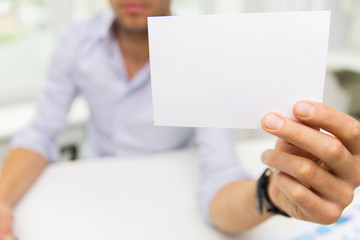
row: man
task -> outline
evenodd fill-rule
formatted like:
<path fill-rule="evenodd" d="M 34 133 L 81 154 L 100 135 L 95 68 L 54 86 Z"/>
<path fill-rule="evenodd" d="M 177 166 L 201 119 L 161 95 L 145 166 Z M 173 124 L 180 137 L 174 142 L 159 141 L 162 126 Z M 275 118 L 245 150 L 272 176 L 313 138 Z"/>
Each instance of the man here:
<path fill-rule="evenodd" d="M 244 231 L 269 218 L 272 215 L 266 212 L 262 215 L 257 212 L 255 201 L 255 192 L 257 180 L 248 180 L 245 172 L 237 166 L 230 131 L 222 129 L 198 129 L 157 127 L 153 125 L 148 57 L 147 16 L 170 15 L 170 0 L 109 0 L 115 16 L 99 15 L 85 22 L 75 24 L 62 39 L 51 63 L 46 85 L 40 95 L 37 114 L 32 124 L 13 139 L 13 147 L 5 162 L 0 181 L 0 239 L 12 239 L 12 208 L 49 162 L 56 161 L 57 155 L 54 140 L 60 130 L 64 126 L 67 112 L 71 102 L 78 93 L 88 101 L 91 116 L 87 131 L 87 143 L 91 156 L 103 156 L 110 155 L 125 156 L 148 153 L 152 153 L 184 147 L 188 145 L 194 135 L 198 145 L 203 175 L 200 191 L 200 203 L 205 220 L 223 231 L 232 233 Z M 266 151 L 262 157 L 263 162 L 277 169 L 271 176 L 268 191 L 272 204 L 280 211 L 297 218 L 325 224 L 333 222 L 340 217 L 342 210 L 351 202 L 354 188 L 360 184 L 360 161 L 358 155 L 360 151 L 360 124 L 350 117 L 318 103 L 310 102 L 301 102 L 294 106 L 294 114 L 303 124 L 288 119 L 278 114 L 267 114 L 263 121 L 263 126 L 266 131 L 280 138 L 275 150 Z M 334 134 L 334 137 L 320 133 L 316 128 L 322 128 Z"/>

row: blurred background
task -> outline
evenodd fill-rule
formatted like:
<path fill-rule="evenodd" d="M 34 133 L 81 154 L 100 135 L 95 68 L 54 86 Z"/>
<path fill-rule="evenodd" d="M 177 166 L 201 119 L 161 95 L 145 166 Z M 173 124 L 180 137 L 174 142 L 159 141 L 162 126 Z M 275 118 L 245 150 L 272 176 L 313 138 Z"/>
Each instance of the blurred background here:
<path fill-rule="evenodd" d="M 58 36 L 71 21 L 108 9 L 107 0 L 0 0 L 0 163 L 5 156 L 11 136 L 28 123 L 33 116 L 37 92 L 43 81 L 47 65 Z M 311 10 L 332 10 L 332 18 L 324 101 L 327 104 L 356 118 L 360 117 L 360 0 L 214 0 L 172 0 L 172 10 L 174 15 L 215 14 L 250 12 L 296 11 Z M 58 143 L 62 150 L 64 159 L 71 159 L 77 157 L 76 152 L 81 146 L 83 134 L 83 125 L 88 117 L 87 105 L 81 99 L 76 99 L 68 118 L 69 126 L 59 139 Z M 237 130 L 238 139 L 261 137 L 265 135 L 261 130 Z"/>

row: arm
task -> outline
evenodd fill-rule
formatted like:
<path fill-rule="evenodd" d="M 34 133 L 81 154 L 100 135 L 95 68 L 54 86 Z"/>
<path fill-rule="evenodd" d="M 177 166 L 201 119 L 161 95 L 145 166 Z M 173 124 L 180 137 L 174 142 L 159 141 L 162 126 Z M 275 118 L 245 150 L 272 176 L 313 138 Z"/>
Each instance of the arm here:
<path fill-rule="evenodd" d="M 13 149 L 9 154 L 4 163 L 0 179 L 0 217 L 1 221 L 0 230 L 0 239 L 6 238 L 13 239 L 9 236 L 13 236 L 12 227 L 13 216 L 12 212 L 12 208 L 40 174 L 45 167 L 47 163 L 44 157 L 32 151 L 23 149 Z"/>
<path fill-rule="evenodd" d="M 53 162 L 57 160 L 58 156 L 58 150 L 55 143 L 55 140 L 58 134 L 65 126 L 67 113 L 71 104 L 77 92 L 77 88 L 72 78 L 72 73 L 75 57 L 74 55 L 78 46 L 78 29 L 72 28 L 62 39 L 54 55 L 48 71 L 46 83 L 39 95 L 36 114 L 31 124 L 12 139 L 12 148 L 4 164 L 0 179 L 0 240 L 9 236 L 13 237 L 12 228 L 13 215 L 12 210 L 16 203 L 31 185 L 49 162 Z"/>
<path fill-rule="evenodd" d="M 201 162 L 202 178 L 200 189 L 200 201 L 202 210 L 205 220 L 219 229 L 225 232 L 233 233 L 245 230 L 262 221 L 268 218 L 268 216 L 262 217 L 257 213 L 255 202 L 255 189 L 256 181 L 251 179 L 244 169 L 239 166 L 235 150 L 235 144 L 233 130 L 227 129 L 199 128 L 196 132 L 196 138 L 198 146 L 199 157 Z"/>
<path fill-rule="evenodd" d="M 231 183 L 222 188 L 216 195 L 213 200 L 210 207 L 210 214 L 213 224 L 220 230 L 227 233 L 238 233 L 249 229 L 270 218 L 269 214 L 260 215 L 257 210 L 255 200 L 256 180 L 243 180 Z"/>
<path fill-rule="evenodd" d="M 40 174 L 47 164 L 47 162 L 44 157 L 37 153 L 30 150 L 22 149 L 12 149 L 9 153 L 4 163 L 1 174 L 0 181 L 0 203 L 8 206 L 13 207 L 25 192 Z"/>

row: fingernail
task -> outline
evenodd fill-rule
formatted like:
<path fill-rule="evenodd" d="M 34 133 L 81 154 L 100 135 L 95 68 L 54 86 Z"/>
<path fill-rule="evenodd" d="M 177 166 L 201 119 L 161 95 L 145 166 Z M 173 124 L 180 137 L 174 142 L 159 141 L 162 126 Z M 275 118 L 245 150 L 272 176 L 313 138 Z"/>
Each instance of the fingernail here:
<path fill-rule="evenodd" d="M 314 115 L 315 113 L 315 108 L 311 105 L 307 103 L 302 102 L 298 104 L 297 103 L 296 109 L 296 113 L 302 117 L 310 117 Z"/>
<path fill-rule="evenodd" d="M 283 119 L 282 119 L 276 115 L 272 114 L 268 114 L 265 118 L 264 125 L 265 123 L 265 127 L 269 129 L 274 130 L 280 129 L 283 125 L 284 124 Z"/>

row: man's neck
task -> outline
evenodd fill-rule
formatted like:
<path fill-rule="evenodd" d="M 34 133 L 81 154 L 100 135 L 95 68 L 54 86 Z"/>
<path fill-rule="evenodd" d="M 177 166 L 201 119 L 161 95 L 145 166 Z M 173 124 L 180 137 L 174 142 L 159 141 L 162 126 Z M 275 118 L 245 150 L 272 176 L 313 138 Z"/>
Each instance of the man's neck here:
<path fill-rule="evenodd" d="M 149 54 L 148 37 L 147 32 L 138 32 L 134 33 L 125 31 L 118 29 L 117 34 L 118 42 L 121 47 L 123 58 L 124 59 L 128 75 L 129 81 L 133 78 L 140 69 L 147 63 L 149 58 Z"/>

